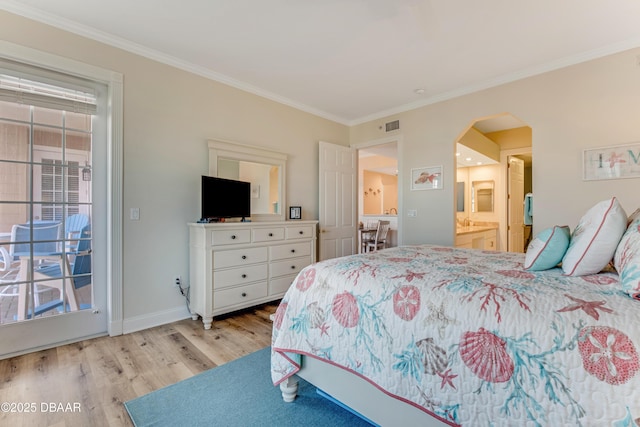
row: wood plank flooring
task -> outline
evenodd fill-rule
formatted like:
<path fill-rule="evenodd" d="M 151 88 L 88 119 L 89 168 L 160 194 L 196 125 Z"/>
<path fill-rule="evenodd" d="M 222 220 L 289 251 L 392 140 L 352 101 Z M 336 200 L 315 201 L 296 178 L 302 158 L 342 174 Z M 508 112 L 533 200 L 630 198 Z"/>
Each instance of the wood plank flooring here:
<path fill-rule="evenodd" d="M 214 319 L 211 330 L 205 331 L 201 321 L 185 320 L 121 336 L 97 338 L 0 361 L 0 402 L 3 406 L 0 415 L 0 425 L 16 427 L 23 426 L 132 426 L 124 402 L 187 378 L 270 345 L 272 324 L 268 317 L 277 309 L 277 303 L 272 303 Z M 6 412 L 6 401 L 11 409 L 19 412 Z"/>

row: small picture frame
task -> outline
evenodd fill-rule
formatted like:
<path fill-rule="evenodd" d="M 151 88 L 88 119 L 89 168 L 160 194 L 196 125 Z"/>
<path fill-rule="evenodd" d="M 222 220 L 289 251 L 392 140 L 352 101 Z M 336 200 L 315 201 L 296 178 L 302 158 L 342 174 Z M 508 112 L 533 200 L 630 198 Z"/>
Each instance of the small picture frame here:
<path fill-rule="evenodd" d="M 426 190 L 443 189 L 443 177 L 442 166 L 431 166 L 427 167 L 415 168 L 411 169 L 411 190 Z"/>
<path fill-rule="evenodd" d="M 297 220 L 301 219 L 301 206 L 290 206 L 289 211 L 289 218 L 292 220 Z"/>

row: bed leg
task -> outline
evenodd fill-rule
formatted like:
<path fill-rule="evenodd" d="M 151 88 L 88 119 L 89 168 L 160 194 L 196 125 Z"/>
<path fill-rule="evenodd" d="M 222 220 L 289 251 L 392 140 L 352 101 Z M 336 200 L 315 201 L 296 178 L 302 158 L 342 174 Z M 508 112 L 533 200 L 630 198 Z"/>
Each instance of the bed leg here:
<path fill-rule="evenodd" d="M 282 393 L 283 400 L 288 403 L 293 402 L 296 398 L 298 387 L 298 380 L 295 376 L 291 376 L 280 384 L 280 388 Z"/>

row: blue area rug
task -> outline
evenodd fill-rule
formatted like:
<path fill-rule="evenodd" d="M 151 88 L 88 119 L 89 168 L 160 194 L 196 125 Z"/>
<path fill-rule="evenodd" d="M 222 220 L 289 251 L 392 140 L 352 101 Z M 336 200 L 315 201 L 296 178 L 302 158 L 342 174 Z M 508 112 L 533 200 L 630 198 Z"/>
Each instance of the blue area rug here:
<path fill-rule="evenodd" d="M 278 427 L 295 426 L 371 426 L 367 422 L 317 393 L 316 388 L 301 379 L 299 385 L 298 396 L 293 403 L 285 403 L 282 399 L 280 389 L 272 384 L 270 374 L 270 348 L 269 347 L 172 385 L 124 403 L 126 408 L 135 427 L 152 426 L 210 426 L 241 427 L 266 425 Z"/>

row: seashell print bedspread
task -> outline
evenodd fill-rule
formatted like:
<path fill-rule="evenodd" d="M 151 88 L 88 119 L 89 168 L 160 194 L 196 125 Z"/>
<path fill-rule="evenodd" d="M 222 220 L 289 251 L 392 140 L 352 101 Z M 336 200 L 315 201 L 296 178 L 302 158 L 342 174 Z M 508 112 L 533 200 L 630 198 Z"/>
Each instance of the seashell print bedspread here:
<path fill-rule="evenodd" d="M 273 383 L 277 385 L 298 370 L 300 354 L 329 361 L 370 381 L 390 395 L 411 401 L 414 405 L 450 424 L 492 426 L 535 425 L 546 426 L 591 425 L 635 426 L 634 419 L 640 418 L 640 365 L 638 353 L 640 342 L 640 305 L 621 290 L 615 272 L 579 277 L 565 277 L 560 268 L 544 271 L 528 271 L 523 268 L 524 254 L 493 252 L 425 245 L 407 246 L 329 260 L 311 265 L 301 271 L 277 309 L 274 319 L 271 370 Z"/>

